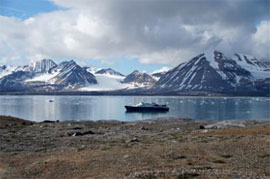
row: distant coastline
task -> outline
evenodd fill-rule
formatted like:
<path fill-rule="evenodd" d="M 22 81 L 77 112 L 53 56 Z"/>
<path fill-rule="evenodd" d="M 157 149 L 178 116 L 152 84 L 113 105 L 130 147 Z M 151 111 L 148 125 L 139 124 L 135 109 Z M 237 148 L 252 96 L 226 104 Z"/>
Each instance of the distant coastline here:
<path fill-rule="evenodd" d="M 198 92 L 168 93 L 153 93 L 141 92 L 135 93 L 137 92 L 121 91 L 79 91 L 58 91 L 52 92 L 54 91 L 49 92 L 45 92 L 39 91 L 41 92 L 21 91 L 14 91 L 12 92 L 0 92 L 0 95 L 79 95 L 77 96 L 84 95 L 95 95 L 100 96 L 104 95 L 113 96 L 193 96 L 214 97 L 270 97 L 270 94 L 249 92 L 241 93 L 236 93 L 234 94 L 228 93 L 229 94 L 221 93 Z"/>

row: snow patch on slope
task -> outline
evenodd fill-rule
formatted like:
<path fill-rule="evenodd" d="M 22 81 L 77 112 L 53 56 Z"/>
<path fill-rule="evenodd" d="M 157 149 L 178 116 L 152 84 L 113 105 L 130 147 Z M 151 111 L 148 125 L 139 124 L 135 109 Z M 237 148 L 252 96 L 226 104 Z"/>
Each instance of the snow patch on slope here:
<path fill-rule="evenodd" d="M 206 59 L 214 69 L 219 70 L 218 62 L 215 61 L 213 52 L 205 52 L 204 55 Z"/>
<path fill-rule="evenodd" d="M 87 67 L 87 71 L 93 74 L 94 74 L 98 71 L 102 69 L 103 68 L 101 68 Z"/>
<path fill-rule="evenodd" d="M 44 82 L 53 84 L 54 82 L 53 78 L 57 76 L 57 75 L 61 72 L 57 71 L 53 73 L 47 73 L 39 75 L 38 75 L 35 77 L 31 79 L 26 80 L 25 82 Z"/>
<path fill-rule="evenodd" d="M 227 78 L 226 74 L 224 74 L 224 72 L 219 69 L 219 64 L 215 59 L 214 53 L 212 52 L 205 52 L 204 55 L 205 56 L 207 61 L 209 62 L 211 67 L 215 69 L 218 74 L 222 77 L 222 79 L 226 80 Z"/>
<path fill-rule="evenodd" d="M 269 77 L 270 79 L 270 71 L 266 71 L 266 69 L 261 67 L 254 63 L 253 62 L 255 58 L 253 57 L 241 54 L 237 54 L 241 59 L 240 61 L 236 55 L 232 58 L 238 65 L 239 65 L 243 68 L 249 71 L 255 79 L 266 79 L 264 78 Z M 248 63 L 245 58 L 246 57 L 252 64 Z"/>

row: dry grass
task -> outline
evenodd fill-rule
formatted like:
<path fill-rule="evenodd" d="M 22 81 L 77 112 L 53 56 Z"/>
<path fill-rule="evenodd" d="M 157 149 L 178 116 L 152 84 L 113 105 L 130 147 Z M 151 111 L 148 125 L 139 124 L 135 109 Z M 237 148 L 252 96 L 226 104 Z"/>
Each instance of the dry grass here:
<path fill-rule="evenodd" d="M 23 125 L 18 132 L 17 128 L 21 126 L 9 126 L 0 130 L 0 178 L 120 178 L 249 178 L 265 178 L 270 177 L 270 154 L 269 125 L 266 123 L 260 123 L 256 125 L 245 128 L 211 129 L 207 132 L 198 129 L 199 124 L 191 121 L 187 122 L 175 122 L 172 124 L 168 123 L 156 123 L 152 125 L 147 123 L 140 123 L 136 124 L 113 122 L 104 123 L 100 122 L 77 123 L 79 122 L 70 123 L 46 124 L 40 123 L 32 125 Z M 92 130 L 98 133 L 92 135 L 73 137 L 66 135 L 75 128 L 86 130 Z M 130 143 L 130 139 L 135 137 L 138 139 Z M 45 150 L 40 150 L 40 146 L 43 149 L 45 145 Z"/>

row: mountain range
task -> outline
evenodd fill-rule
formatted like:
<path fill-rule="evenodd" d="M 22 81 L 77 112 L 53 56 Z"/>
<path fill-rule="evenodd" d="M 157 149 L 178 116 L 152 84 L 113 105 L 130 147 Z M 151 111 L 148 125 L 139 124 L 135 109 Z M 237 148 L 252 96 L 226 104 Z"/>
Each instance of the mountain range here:
<path fill-rule="evenodd" d="M 10 66 L 4 65 L 0 67 L 0 92 L 41 92 L 39 93 L 54 92 L 109 92 L 113 94 L 123 94 L 174 95 L 203 95 L 208 94 L 243 95 L 256 95 L 269 96 L 270 90 L 270 63 L 261 61 L 251 56 L 240 54 L 236 54 L 231 57 L 227 57 L 221 52 L 215 51 L 200 54 L 189 60 L 169 70 L 168 69 L 150 74 L 135 70 L 130 74 L 126 76 L 110 68 L 106 69 L 100 69 L 96 70 L 91 67 L 83 67 L 79 65 L 73 60 L 67 61 L 57 64 L 51 59 L 44 59 L 22 67 Z"/>

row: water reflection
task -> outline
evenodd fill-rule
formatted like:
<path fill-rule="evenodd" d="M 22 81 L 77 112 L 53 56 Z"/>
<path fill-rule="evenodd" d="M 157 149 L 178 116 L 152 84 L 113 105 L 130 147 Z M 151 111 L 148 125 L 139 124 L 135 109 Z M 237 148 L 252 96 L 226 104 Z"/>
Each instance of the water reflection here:
<path fill-rule="evenodd" d="M 147 119 L 161 117 L 184 117 L 196 119 L 216 120 L 235 119 L 250 119 L 269 120 L 270 116 L 270 102 L 269 98 L 252 98 L 254 97 L 238 98 L 190 97 L 164 97 L 160 96 L 156 97 L 138 96 L 0 96 L 0 115 L 10 115 L 36 121 L 49 120 L 122 120 L 129 121 Z M 170 111 L 166 113 L 126 113 L 124 106 L 136 104 L 141 102 L 154 102 L 162 104 L 167 103 L 170 108 Z M 49 101 L 53 99 L 53 103 Z"/>

